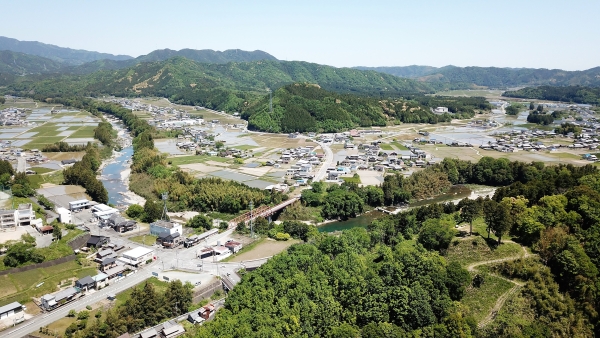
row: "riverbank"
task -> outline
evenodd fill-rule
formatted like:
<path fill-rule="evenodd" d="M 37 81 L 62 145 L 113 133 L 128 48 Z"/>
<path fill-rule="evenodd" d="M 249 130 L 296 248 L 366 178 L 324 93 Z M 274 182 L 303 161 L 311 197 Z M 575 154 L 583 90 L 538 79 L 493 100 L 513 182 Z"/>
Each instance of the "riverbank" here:
<path fill-rule="evenodd" d="M 101 174 L 99 178 L 109 193 L 109 203 L 116 205 L 126 205 L 137 204 L 142 206 L 146 203 L 144 198 L 136 194 L 129 189 L 129 179 L 131 174 L 131 170 L 130 166 L 133 153 L 132 139 L 129 133 L 120 122 L 113 119 L 107 119 L 117 131 L 117 138 L 116 143 L 121 147 L 120 151 L 113 150 L 111 156 L 102 162 L 99 170 Z"/>

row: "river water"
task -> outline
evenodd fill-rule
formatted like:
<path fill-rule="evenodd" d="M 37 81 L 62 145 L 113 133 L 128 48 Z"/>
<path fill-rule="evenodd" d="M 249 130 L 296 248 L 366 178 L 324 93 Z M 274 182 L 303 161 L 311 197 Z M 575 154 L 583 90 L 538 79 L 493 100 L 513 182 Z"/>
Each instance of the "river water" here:
<path fill-rule="evenodd" d="M 130 167 L 130 160 L 133 153 L 133 146 L 129 146 L 122 149 L 114 160 L 102 169 L 100 180 L 108 191 L 109 203 L 115 205 L 127 205 L 131 204 L 123 194 L 128 191 L 127 185 L 123 183 L 121 173 Z"/>

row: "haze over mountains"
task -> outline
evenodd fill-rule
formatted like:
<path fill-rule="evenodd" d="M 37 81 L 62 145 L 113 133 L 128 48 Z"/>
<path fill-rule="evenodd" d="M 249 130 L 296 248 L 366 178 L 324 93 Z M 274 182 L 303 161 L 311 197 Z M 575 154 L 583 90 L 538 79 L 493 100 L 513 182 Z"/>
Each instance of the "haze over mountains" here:
<path fill-rule="evenodd" d="M 241 64 L 249 62 L 270 61 L 272 66 L 278 63 L 285 63 L 279 68 L 290 69 L 296 62 L 299 68 L 308 63 L 297 61 L 284 62 L 264 51 L 245 51 L 236 49 L 223 51 L 184 49 L 177 51 L 168 49 L 156 50 L 146 55 L 136 57 L 65 48 L 33 41 L 22 41 L 0 36 L 0 75 L 3 85 L 13 80 L 14 76 L 49 74 L 57 73 L 77 75 L 91 74 L 100 71 L 111 71 L 129 69 L 145 62 L 163 62 L 176 57 L 183 57 L 197 63 L 210 64 L 224 64 L 233 63 L 231 69 L 252 68 Z M 369 67 L 339 68 L 328 66 L 320 66 L 331 75 L 336 72 L 347 74 L 354 72 L 367 70 L 391 75 L 405 79 L 400 84 L 384 76 L 378 85 L 373 83 L 373 78 L 366 74 L 362 74 L 369 84 L 365 86 L 362 80 L 348 80 L 347 76 L 327 78 L 321 77 L 319 84 L 331 90 L 338 88 L 344 92 L 351 92 L 353 87 L 360 87 L 353 91 L 361 92 L 368 87 L 370 91 L 394 92 L 401 90 L 424 92 L 446 89 L 464 89 L 480 87 L 503 88 L 546 85 L 561 86 L 585 86 L 596 87 L 600 86 L 600 67 L 582 71 L 567 71 L 556 69 L 508 68 L 486 67 L 460 67 L 452 66 L 438 67 L 413 65 L 402 67 Z M 247 89 L 256 89 L 259 85 L 285 85 L 295 80 L 302 81 L 318 80 L 319 76 L 282 76 L 275 71 L 256 75 L 262 79 Z M 200 83 L 212 75 L 203 73 L 198 80 L 192 81 Z M 358 79 L 354 74 L 351 78 Z"/>

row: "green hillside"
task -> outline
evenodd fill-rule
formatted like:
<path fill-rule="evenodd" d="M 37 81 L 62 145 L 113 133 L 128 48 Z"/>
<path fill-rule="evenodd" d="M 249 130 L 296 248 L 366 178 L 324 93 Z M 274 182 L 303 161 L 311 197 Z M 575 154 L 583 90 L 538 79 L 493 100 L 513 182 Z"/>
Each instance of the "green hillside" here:
<path fill-rule="evenodd" d="M 244 110 L 242 117 L 248 120 L 250 129 L 273 132 L 298 132 L 313 131 L 336 132 L 357 127 L 383 126 L 402 122 L 417 123 L 431 123 L 446 122 L 454 118 L 464 118 L 471 117 L 475 114 L 475 110 L 486 110 L 491 108 L 482 98 L 480 103 L 477 98 L 446 98 L 426 96 L 416 97 L 412 100 L 396 99 L 381 99 L 377 97 L 368 97 L 349 94 L 342 94 L 322 89 L 318 85 L 306 84 L 291 84 L 276 90 L 273 94 L 273 113 L 270 112 L 268 95 L 264 96 L 260 101 Z M 429 109 L 439 105 L 451 106 L 456 114 L 435 115 Z"/>
<path fill-rule="evenodd" d="M 529 87 L 514 91 L 508 91 L 503 93 L 503 96 L 509 97 L 533 99 L 557 101 L 578 103 L 587 104 L 600 104 L 600 88 L 596 88 L 577 86 L 560 87 L 546 86 L 541 86 L 539 87 Z"/>
<path fill-rule="evenodd" d="M 0 36 L 0 50 L 6 50 L 44 57 L 68 65 L 77 65 L 96 60 L 104 59 L 121 60 L 131 59 L 131 56 L 123 55 L 116 55 L 91 51 L 71 49 L 43 43 L 35 41 L 22 41 L 11 38 Z"/>
<path fill-rule="evenodd" d="M 83 64 L 72 69 L 71 72 L 77 74 L 89 74 L 97 71 L 106 70 L 116 70 L 131 67 L 143 62 L 151 62 L 164 61 L 176 57 L 184 57 L 190 60 L 202 63 L 217 63 L 222 64 L 232 62 L 248 62 L 264 60 L 278 61 L 275 57 L 265 52 L 259 50 L 255 51 L 245 51 L 237 49 L 224 51 L 183 49 L 178 51 L 166 49 L 156 50 L 146 55 L 140 56 L 134 59 L 118 61 L 106 59 L 91 62 Z"/>
<path fill-rule="evenodd" d="M 600 67 L 598 67 L 583 71 L 567 71 L 556 69 L 532 69 L 524 68 L 520 69 L 487 67 L 445 67 L 439 71 L 419 78 L 422 81 L 434 83 L 446 83 L 454 85 L 467 84 L 497 88 L 526 85 L 553 85 L 558 86 L 573 85 L 600 86 Z"/>
<path fill-rule="evenodd" d="M 35 74 L 55 72 L 62 70 L 65 67 L 60 63 L 43 57 L 5 50 L 0 50 L 0 73 L 6 74 L 19 75 Z"/>
<path fill-rule="evenodd" d="M 370 71 L 361 71 L 353 69 L 333 67 L 304 62 L 290 61 L 260 61 L 240 63 L 214 64 L 199 63 L 182 57 L 176 57 L 165 61 L 142 63 L 122 70 L 102 71 L 86 75 L 56 75 L 43 80 L 27 78 L 21 79 L 7 89 L 12 93 L 34 93 L 42 97 L 115 95 L 120 96 L 159 96 L 168 98 L 174 102 L 192 105 L 199 105 L 222 110 L 242 110 L 252 98 L 264 95 L 267 88 L 276 89 L 285 85 L 298 82 L 314 83 L 319 85 L 324 89 L 341 93 L 354 93 L 364 95 L 398 95 L 402 93 L 427 93 L 432 91 L 428 85 L 416 81 Z"/>
<path fill-rule="evenodd" d="M 493 88 L 503 88 L 519 86 L 549 85 L 556 86 L 600 86 L 600 67 L 590 69 L 582 71 L 566 71 L 558 69 L 507 68 L 487 67 L 465 67 L 447 66 L 439 68 L 426 66 L 407 66 L 405 67 L 355 67 L 356 69 L 371 70 L 407 78 L 413 78 L 439 88 L 451 88 L 455 89 L 468 88 L 476 86 L 483 86 Z"/>

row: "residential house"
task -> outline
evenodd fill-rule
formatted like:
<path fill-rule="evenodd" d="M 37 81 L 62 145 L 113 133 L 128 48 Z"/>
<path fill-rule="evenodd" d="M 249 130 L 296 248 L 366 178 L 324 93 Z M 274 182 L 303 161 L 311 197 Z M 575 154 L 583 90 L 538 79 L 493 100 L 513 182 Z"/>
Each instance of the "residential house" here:
<path fill-rule="evenodd" d="M 10 317 L 15 315 L 22 314 L 24 310 L 24 306 L 18 302 L 13 302 L 11 303 L 0 307 L 0 320 Z"/>
<path fill-rule="evenodd" d="M 236 253 L 240 250 L 242 249 L 242 243 L 234 241 L 228 241 L 225 245 L 232 253 Z"/>
<path fill-rule="evenodd" d="M 143 332 L 140 334 L 140 338 L 158 338 L 158 335 L 155 329 L 153 328 L 152 328 L 148 330 Z"/>
<path fill-rule="evenodd" d="M 166 338 L 174 338 L 181 335 L 185 333 L 185 330 L 182 325 L 178 324 L 166 325 L 170 322 L 166 322 L 168 323 L 165 323 L 162 330 L 161 331 L 161 337 Z"/>
<path fill-rule="evenodd" d="M 184 242 L 184 238 L 177 232 L 176 232 L 172 234 L 164 233 L 160 234 L 156 241 L 159 244 L 166 248 L 174 248 L 180 245 Z"/>
<path fill-rule="evenodd" d="M 100 264 L 100 269 L 101 271 L 105 271 L 114 267 L 118 264 L 116 264 L 117 258 L 115 257 L 109 257 L 111 258 L 106 258 L 101 261 Z"/>
<path fill-rule="evenodd" d="M 103 273 L 100 273 L 92 277 L 93 281 L 94 279 L 94 284 L 96 288 L 96 289 L 100 289 L 106 286 L 106 284 L 108 281 L 108 275 L 107 275 Z"/>
<path fill-rule="evenodd" d="M 41 297 L 41 305 L 45 311 L 49 311 L 69 301 L 74 299 L 79 293 L 78 289 L 74 287 L 71 287 L 53 294 L 47 294 Z"/>
<path fill-rule="evenodd" d="M 91 235 L 86 244 L 87 247 L 89 248 L 93 247 L 98 249 L 99 248 L 109 243 L 110 239 L 109 237 L 105 236 Z"/>
<path fill-rule="evenodd" d="M 137 267 L 144 264 L 148 261 L 153 259 L 154 251 L 151 249 L 143 247 L 137 247 L 133 249 L 122 253 L 122 256 L 117 259 L 117 260 L 129 265 Z"/>
<path fill-rule="evenodd" d="M 170 235 L 176 233 L 183 234 L 182 225 L 178 223 L 171 222 L 159 220 L 150 224 L 150 232 L 151 234 L 159 237 L 163 234 Z"/>
<path fill-rule="evenodd" d="M 194 324 L 202 324 L 205 320 L 201 315 L 200 317 L 199 311 L 195 311 L 190 313 L 189 312 L 187 320 L 191 323 Z"/>
<path fill-rule="evenodd" d="M 75 286 L 82 290 L 88 291 L 89 290 L 94 288 L 95 286 L 95 282 L 92 278 L 92 277 L 88 275 L 88 276 L 85 277 L 80 279 L 75 282 Z"/>

